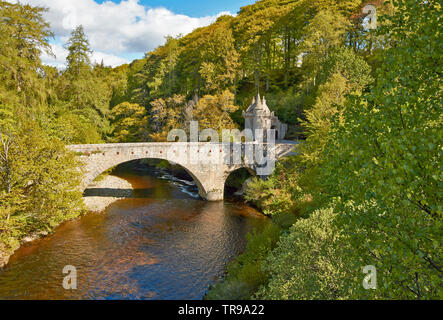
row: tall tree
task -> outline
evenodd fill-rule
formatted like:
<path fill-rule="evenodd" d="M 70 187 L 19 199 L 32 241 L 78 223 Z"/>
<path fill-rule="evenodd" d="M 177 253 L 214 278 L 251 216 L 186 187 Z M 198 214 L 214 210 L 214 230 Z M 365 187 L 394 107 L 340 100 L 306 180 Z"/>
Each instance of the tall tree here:
<path fill-rule="evenodd" d="M 81 72 L 84 69 L 90 69 L 91 62 L 89 56 L 93 52 L 90 48 L 89 42 L 86 36 L 82 24 L 75 29 L 71 33 L 71 35 L 65 46 L 69 53 L 67 57 L 67 67 L 69 72 L 79 77 Z"/>
<path fill-rule="evenodd" d="M 40 76 L 39 72 L 42 67 L 40 56 L 43 52 L 52 54 L 48 39 L 53 35 L 49 29 L 49 24 L 44 20 L 42 15 L 45 9 L 38 7 L 33 7 L 28 5 L 16 4 L 0 1 L 0 102 L 13 103 L 17 105 L 21 108 L 25 107 L 28 113 L 38 114 L 37 109 L 42 107 L 45 103 L 46 93 L 39 80 Z"/>
<path fill-rule="evenodd" d="M 231 27 L 231 17 L 224 17 L 218 19 L 217 23 L 207 28 L 208 33 L 200 50 L 201 60 L 201 64 L 199 72 L 204 82 L 205 89 L 204 93 L 218 93 L 225 89 L 233 90 L 237 76 L 239 75 L 239 55 L 234 46 L 235 42 Z"/>
<path fill-rule="evenodd" d="M 79 129 L 86 127 L 97 133 L 88 137 L 101 137 L 96 142 L 103 141 L 111 131 L 108 118 L 110 105 L 110 101 L 112 97 L 112 87 L 106 85 L 106 79 L 104 79 L 106 72 L 104 67 L 97 66 L 93 69 L 89 57 L 92 52 L 89 46 L 89 42 L 81 25 L 71 32 L 71 36 L 67 42 L 66 47 L 69 51 L 67 59 L 67 68 L 63 74 L 63 78 L 60 82 L 60 97 L 63 102 L 59 107 L 62 114 L 72 113 L 67 119 L 73 119 L 72 125 L 80 125 Z"/>

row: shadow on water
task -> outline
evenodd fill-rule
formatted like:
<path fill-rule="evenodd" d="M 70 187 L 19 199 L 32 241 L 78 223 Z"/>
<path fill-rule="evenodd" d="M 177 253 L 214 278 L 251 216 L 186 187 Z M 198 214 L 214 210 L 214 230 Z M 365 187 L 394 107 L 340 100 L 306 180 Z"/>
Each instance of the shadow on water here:
<path fill-rule="evenodd" d="M 128 198 L 147 198 L 151 197 L 155 195 L 155 191 L 152 189 L 126 189 L 104 188 L 92 188 L 90 189 L 86 189 L 83 195 L 85 197 L 97 197 Z"/>
<path fill-rule="evenodd" d="M 164 171 L 151 169 L 139 170 L 139 164 L 135 168 L 127 167 L 115 174 L 130 182 L 136 190 L 103 189 L 87 191 L 87 196 L 104 195 L 114 197 L 118 192 L 131 193 L 129 197 L 115 202 L 102 213 L 92 213 L 60 225 L 54 234 L 26 245 L 17 251 L 6 268 L 0 271 L 0 299 L 188 299 L 195 300 L 202 299 L 210 285 L 223 275 L 227 263 L 244 250 L 246 243 L 246 234 L 254 228 L 263 228 L 269 221 L 252 208 L 240 202 L 227 201 L 211 203 L 199 199 L 196 184 Z M 77 268 L 77 290 L 69 291 L 63 289 L 63 269 L 67 264 Z"/>

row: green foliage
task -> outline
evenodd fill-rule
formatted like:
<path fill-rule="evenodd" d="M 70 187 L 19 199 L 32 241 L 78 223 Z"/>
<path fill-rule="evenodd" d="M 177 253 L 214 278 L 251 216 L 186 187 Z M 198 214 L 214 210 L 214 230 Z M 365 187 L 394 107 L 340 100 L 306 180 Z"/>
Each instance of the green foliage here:
<path fill-rule="evenodd" d="M 89 43 L 81 25 L 74 30 L 66 45 L 69 52 L 66 71 L 41 65 L 41 52 L 51 53 L 48 38 L 52 36 L 42 8 L 0 1 L 0 250 L 13 248 L 26 234 L 53 229 L 56 224 L 80 214 L 81 196 L 76 190 L 79 174 L 74 154 L 66 152 L 63 144 L 146 141 L 165 141 L 170 129 L 188 129 L 189 120 L 198 120 L 201 128 L 227 129 L 238 127 L 241 112 L 258 91 L 265 92 L 277 115 L 291 125 L 290 135 L 300 135 L 300 123 L 307 138 L 297 150 L 299 154 L 282 162 L 266 181 L 255 179 L 249 185 L 245 198 L 273 218 L 273 224 L 249 236 L 246 252 L 229 265 L 227 280 L 216 285 L 208 294 L 208 298 L 323 299 L 365 299 L 440 298 L 442 283 L 441 239 L 443 202 L 442 150 L 443 132 L 441 76 L 442 45 L 440 28 L 441 4 L 436 1 L 393 0 L 377 2 L 379 29 L 366 32 L 361 26 L 363 0 L 263 0 L 242 8 L 236 17 L 222 16 L 213 24 L 176 38 L 167 37 L 165 44 L 128 65 L 114 68 L 91 64 Z M 379 289 L 363 290 L 361 267 L 371 264 L 377 266 Z"/>
<path fill-rule="evenodd" d="M 294 164 L 296 160 L 292 158 L 278 163 L 274 172 L 266 181 L 259 178 L 254 178 L 248 185 L 246 189 L 245 199 L 253 203 L 267 215 L 283 214 L 294 215 L 298 215 L 305 204 L 310 198 L 305 194 L 299 184 L 299 175 Z"/>
<path fill-rule="evenodd" d="M 53 102 L 53 112 L 51 116 L 56 118 L 57 122 L 66 124 L 68 134 L 59 135 L 66 143 L 101 143 L 111 134 L 112 129 L 110 125 L 110 106 L 123 94 L 122 90 L 126 90 L 126 75 L 122 80 L 122 72 L 126 72 L 125 68 L 113 70 L 102 65 L 91 66 L 89 58 L 90 52 L 89 43 L 82 26 L 78 26 L 71 34 L 66 46 L 69 51 L 67 62 L 67 68 L 61 75 L 56 83 L 57 95 Z M 81 132 L 78 136 L 72 131 Z"/>
<path fill-rule="evenodd" d="M 307 54 L 303 62 L 306 69 L 305 73 L 306 81 L 311 82 L 316 83 L 319 71 L 319 67 L 325 62 L 333 48 L 343 45 L 345 41 L 345 34 L 349 21 L 340 13 L 328 8 L 319 11 L 306 27 L 305 34 L 307 35 L 304 41 L 301 50 Z"/>
<path fill-rule="evenodd" d="M 286 90 L 276 90 L 273 92 L 266 95 L 266 98 L 269 106 L 272 106 L 272 110 L 275 114 L 283 123 L 296 124 L 297 126 L 289 127 L 290 132 L 288 132 L 289 138 L 295 139 L 302 135 L 302 130 L 300 127 L 300 119 L 303 118 L 303 111 L 306 107 L 306 105 L 310 105 L 313 103 L 307 100 L 313 99 L 302 92 L 301 93 L 297 87 L 291 87 Z"/>
<path fill-rule="evenodd" d="M 49 25 L 42 17 L 44 9 L 19 3 L 13 4 L 0 1 L 0 185 L 0 254 L 14 250 L 23 237 L 43 231 L 50 231 L 62 221 L 78 216 L 82 211 L 82 196 L 77 190 L 80 179 L 79 165 L 74 154 L 67 152 L 63 143 L 56 136 L 53 131 L 67 126 L 55 123 L 53 108 L 58 101 L 57 87 L 59 79 L 58 71 L 42 65 L 40 56 L 43 51 L 51 54 L 48 39 L 52 34 L 49 30 Z M 68 132 L 69 136 L 74 136 L 74 132 Z"/>
<path fill-rule="evenodd" d="M 215 24 L 208 28 L 206 32 L 208 32 L 206 43 L 200 48 L 202 63 L 199 72 L 201 77 L 205 84 L 205 92 L 211 93 L 214 92 L 218 92 L 222 89 L 232 89 L 239 70 L 239 55 L 234 46 L 235 39 L 233 37 L 232 31 L 226 23 L 220 23 L 225 20 L 219 20 L 219 23 Z"/>
<path fill-rule="evenodd" d="M 441 295 L 441 270 L 442 188 L 443 184 L 441 155 L 443 149 L 441 71 L 441 43 L 437 29 L 441 14 L 441 5 L 434 2 L 394 1 L 395 12 L 377 33 L 397 45 L 385 50 L 382 64 L 377 71 L 376 83 L 369 92 L 354 96 L 336 109 L 341 115 L 330 122 L 328 132 L 323 132 L 324 150 L 317 153 L 323 161 L 313 161 L 311 166 L 316 169 L 318 187 L 315 193 L 333 209 L 321 209 L 295 224 L 288 235 L 283 237 L 264 265 L 264 271 L 270 274 L 269 282 L 258 291 L 257 298 L 274 299 L 438 299 Z M 365 290 L 362 284 L 363 276 L 362 267 L 373 264 L 377 270 L 377 290 Z M 309 137 L 319 133 L 324 124 L 310 130 Z"/>
<path fill-rule="evenodd" d="M 152 107 L 150 113 L 151 124 L 152 128 L 151 139 L 155 141 L 166 141 L 169 132 L 173 129 L 182 129 L 189 132 L 189 123 L 191 120 L 198 121 L 200 130 L 211 128 L 219 132 L 220 138 L 223 129 L 232 129 L 237 127 L 229 116 L 239 108 L 234 105 L 234 95 L 226 90 L 217 95 L 206 95 L 200 99 L 196 96 L 193 100 L 186 102 L 185 96 L 181 95 L 175 95 L 166 99 L 159 98 L 150 103 Z"/>
<path fill-rule="evenodd" d="M 347 94 L 353 93 L 359 95 L 372 79 L 369 75 L 370 68 L 365 61 L 348 48 L 335 48 L 330 50 L 328 58 L 324 61 L 319 74 L 320 84 L 317 92 L 317 96 L 314 106 L 304 111 L 306 120 L 301 122 L 306 130 L 307 139 L 298 148 L 299 155 L 283 162 L 278 165 L 274 173 L 265 181 L 257 179 L 251 183 L 247 191 L 246 199 L 254 203 L 267 214 L 271 215 L 277 213 L 299 214 L 312 199 L 312 193 L 318 192 L 317 180 L 319 167 L 324 159 L 323 152 L 328 140 L 330 129 L 335 116 L 339 121 L 341 117 L 337 109 L 345 104 Z M 291 101 L 299 102 L 303 95 L 294 96 Z"/>
<path fill-rule="evenodd" d="M 49 126 L 48 131 L 51 135 L 58 138 L 68 144 L 94 144 L 102 141 L 101 137 L 97 130 L 97 128 L 93 122 L 86 116 L 72 112 L 62 112 L 59 116 L 52 120 Z"/>
<path fill-rule="evenodd" d="M 90 62 L 89 56 L 92 52 L 89 46 L 89 41 L 88 41 L 84 32 L 83 26 L 79 25 L 76 29 L 72 31 L 71 36 L 66 44 L 66 48 L 69 52 L 67 57 L 67 61 L 69 72 L 74 74 L 75 76 L 79 76 L 83 69 L 89 67 L 91 63 Z"/>
<path fill-rule="evenodd" d="M 148 137 L 147 133 L 148 133 L 149 118 L 145 108 L 136 104 L 125 102 L 116 106 L 111 113 L 111 120 L 114 127 L 113 134 L 113 141 L 118 142 L 140 142 L 147 141 Z"/>
<path fill-rule="evenodd" d="M 302 163 L 309 168 L 318 166 L 322 160 L 322 153 L 326 145 L 330 130 L 333 120 L 342 121 L 342 113 L 345 103 L 347 95 L 351 94 L 358 95 L 362 93 L 363 89 L 371 83 L 372 79 L 370 75 L 370 67 L 361 57 L 356 55 L 351 49 L 340 47 L 333 50 L 325 61 L 322 67 L 322 72 L 319 77 L 321 83 L 317 91 L 317 96 L 314 106 L 305 111 L 305 115 L 306 121 L 301 121 L 306 131 L 307 138 L 302 147 L 301 154 Z"/>
<path fill-rule="evenodd" d="M 178 39 L 171 37 L 166 37 L 166 44 L 155 51 L 161 51 L 161 53 L 154 52 L 150 56 L 151 59 L 155 59 L 155 65 L 157 68 L 155 73 L 151 73 L 149 69 L 143 70 L 149 92 L 152 97 L 163 97 L 172 95 L 178 86 L 175 68 L 177 63 L 179 51 L 178 44 Z M 152 77 L 152 80 L 149 78 Z"/>
<path fill-rule="evenodd" d="M 385 51 L 383 64 L 377 73 L 377 82 L 371 92 L 351 101 L 344 112 L 345 125 L 335 127 L 326 152 L 328 160 L 322 169 L 322 180 L 328 197 L 341 197 L 343 213 L 338 220 L 345 233 L 349 233 L 354 255 L 376 266 L 383 278 L 379 288 L 372 296 L 380 298 L 438 298 L 441 282 L 441 240 L 443 199 L 442 152 L 443 130 L 442 122 L 441 53 L 442 48 L 437 30 L 441 14 L 441 5 L 434 2 L 396 1 L 397 12 L 390 19 L 390 27 L 379 30 L 385 36 L 397 41 L 397 45 Z M 358 233 L 350 231 L 358 229 Z"/>
<path fill-rule="evenodd" d="M 194 119 L 199 122 L 200 129 L 213 129 L 217 131 L 221 138 L 223 129 L 235 129 L 236 126 L 229 115 L 234 112 L 239 108 L 234 103 L 234 95 L 226 90 L 215 96 L 207 95 L 200 99 L 196 105 L 194 112 Z"/>
<path fill-rule="evenodd" d="M 340 231 L 332 225 L 336 215 L 332 209 L 323 209 L 315 212 L 308 218 L 299 220 L 290 230 L 289 234 L 281 237 L 277 247 L 267 258 L 263 266 L 263 271 L 270 276 L 269 282 L 259 289 L 255 298 L 264 299 L 283 300 L 306 299 L 344 299 L 349 298 L 349 294 L 342 285 L 348 281 L 353 281 L 359 275 L 357 269 L 354 275 L 342 272 L 348 262 L 343 257 L 343 252 L 349 250 L 349 245 Z"/>
<path fill-rule="evenodd" d="M 48 40 L 52 35 L 49 29 L 49 24 L 43 19 L 42 14 L 46 11 L 43 8 L 26 5 L 16 4 L 0 1 L 0 103 L 19 105 L 23 109 L 27 112 L 37 116 L 38 112 L 42 109 L 47 93 L 39 79 L 39 71 L 41 67 L 41 62 L 40 55 L 44 52 L 52 54 Z"/>
<path fill-rule="evenodd" d="M 14 123 L 18 129 L 13 134 L 0 131 L 2 145 L 0 151 L 0 170 L 1 174 L 0 185 L 0 226 L 1 240 L 6 247 L 26 235 L 37 232 L 51 230 L 61 222 L 74 217 L 81 213 L 82 205 L 81 193 L 76 190 L 81 178 L 77 169 L 78 165 L 74 155 L 66 151 L 64 145 L 57 139 L 48 137 L 36 123 L 31 121 L 26 121 L 22 123 Z"/>
<path fill-rule="evenodd" d="M 132 75 L 135 86 L 128 95 L 128 101 L 136 102 L 149 108 L 150 103 L 160 98 L 165 100 L 175 95 L 191 97 L 196 93 L 200 96 L 209 95 L 216 95 L 228 90 L 234 93 L 234 104 L 239 105 L 237 98 L 250 100 L 251 96 L 255 96 L 258 90 L 286 101 L 282 105 L 278 104 L 278 114 L 291 124 L 297 124 L 302 112 L 301 108 L 309 101 L 314 100 L 318 81 L 314 78 L 320 73 L 318 69 L 334 47 L 345 44 L 351 19 L 351 15 L 358 11 L 362 2 L 355 0 L 342 1 L 270 0 L 262 0 L 252 5 L 243 7 L 237 17 L 223 16 L 209 26 L 197 29 L 188 35 L 175 38 L 168 37 L 165 44 L 146 54 L 143 66 Z M 303 53 L 307 54 L 305 63 L 299 66 L 299 57 Z M 300 88 L 302 78 L 306 79 L 304 88 Z M 293 88 L 292 93 L 285 93 L 289 86 Z M 294 103 L 301 107 L 294 111 Z M 241 123 L 241 119 L 236 116 L 236 122 Z"/>
<path fill-rule="evenodd" d="M 187 121 L 191 120 L 192 115 L 188 111 L 187 105 L 185 101 L 185 97 L 181 95 L 173 95 L 172 97 L 165 99 L 159 98 L 150 103 L 152 107 L 150 114 L 152 134 L 150 135 L 152 140 L 157 141 L 167 141 L 167 137 L 170 130 L 175 129 L 183 129 Z"/>

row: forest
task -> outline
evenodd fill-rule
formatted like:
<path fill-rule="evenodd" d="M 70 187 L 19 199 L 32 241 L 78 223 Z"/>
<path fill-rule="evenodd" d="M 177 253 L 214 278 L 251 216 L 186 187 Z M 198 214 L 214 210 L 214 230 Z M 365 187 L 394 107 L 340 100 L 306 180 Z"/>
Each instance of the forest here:
<path fill-rule="evenodd" d="M 91 63 L 88 37 L 81 25 L 74 29 L 65 47 L 69 52 L 64 70 L 42 64 L 41 53 L 51 54 L 52 27 L 43 18 L 45 8 L 0 1 L 0 252 L 13 252 L 24 237 L 38 233 L 50 233 L 62 222 L 84 214 L 82 195 L 75 187 L 79 184 L 78 159 L 64 147 L 70 144 L 165 141 L 170 129 L 188 129 L 189 121 L 198 120 L 201 129 L 212 128 L 218 130 L 243 127 L 242 111 L 246 109 L 257 92 L 265 95 L 269 106 L 281 120 L 289 125 L 288 139 L 301 141 L 294 156 L 279 162 L 276 171 L 266 180 L 255 178 L 247 187 L 245 199 L 274 221 L 266 229 L 249 234 L 246 251 L 228 265 L 225 279 L 211 287 L 205 299 L 443 299 L 442 281 L 443 147 L 442 65 L 441 2 L 433 0 L 259 0 L 255 4 L 243 7 L 236 16 L 221 16 L 214 23 L 183 36 L 165 38 L 165 43 L 139 60 L 115 68 Z M 378 290 L 363 288 L 363 266 L 376 266 Z M 362 10 L 368 3 L 377 8 L 376 27 L 368 27 L 368 16 Z"/>

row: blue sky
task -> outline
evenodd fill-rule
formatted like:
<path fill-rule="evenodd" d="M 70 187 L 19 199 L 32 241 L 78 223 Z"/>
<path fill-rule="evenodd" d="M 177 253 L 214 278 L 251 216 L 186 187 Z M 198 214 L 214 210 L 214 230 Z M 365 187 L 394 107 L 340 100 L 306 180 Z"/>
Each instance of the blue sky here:
<path fill-rule="evenodd" d="M 254 0 L 208 0 L 204 1 L 200 0 L 141 0 L 140 3 L 145 6 L 150 7 L 164 7 L 176 13 L 183 14 L 193 17 L 199 17 L 213 15 L 223 11 L 229 11 L 234 14 L 239 11 L 240 7 L 254 3 Z M 119 0 L 111 0 L 117 4 L 121 1 Z M 96 0 L 96 2 L 101 3 L 106 1 L 100 0 Z"/>
<path fill-rule="evenodd" d="M 98 63 L 102 61 L 107 65 L 117 66 L 143 57 L 145 53 L 153 50 L 164 43 L 166 36 L 184 35 L 199 27 L 207 26 L 216 20 L 220 15 L 227 14 L 235 15 L 241 7 L 256 2 L 253 0 L 149 0 L 21 0 L 21 2 L 36 6 L 42 6 L 50 9 L 43 17 L 49 22 L 55 38 L 51 43 L 55 58 L 44 54 L 42 58 L 44 63 L 61 68 L 65 66 L 67 51 L 63 46 L 68 39 L 72 30 L 79 25 L 83 26 L 93 52 L 91 60 Z M 18 0 L 7 0 L 13 2 Z"/>

